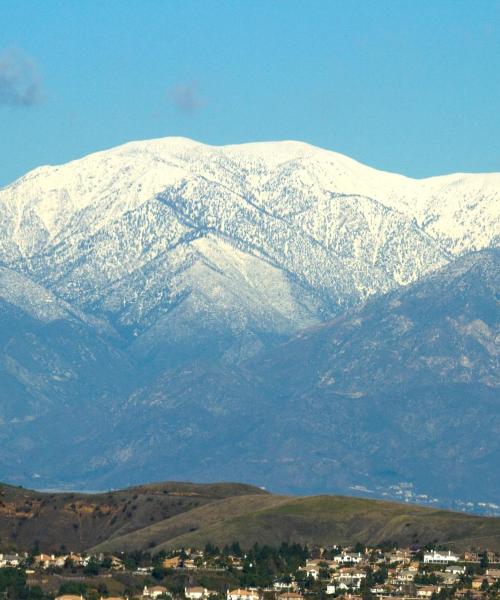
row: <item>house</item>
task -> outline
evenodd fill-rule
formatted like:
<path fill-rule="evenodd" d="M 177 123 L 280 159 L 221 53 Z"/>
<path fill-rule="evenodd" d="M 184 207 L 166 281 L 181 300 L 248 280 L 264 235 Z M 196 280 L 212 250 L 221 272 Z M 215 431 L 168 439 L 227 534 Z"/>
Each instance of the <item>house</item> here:
<path fill-rule="evenodd" d="M 442 581 L 443 585 L 450 586 L 456 585 L 458 583 L 459 579 L 459 575 L 455 573 L 447 572 L 446 572 L 442 574 Z"/>
<path fill-rule="evenodd" d="M 397 580 L 402 583 L 404 583 L 413 582 L 415 578 L 416 572 L 416 571 L 408 569 L 403 569 L 397 576 Z"/>
<path fill-rule="evenodd" d="M 182 560 L 179 556 L 175 556 L 170 558 L 165 558 L 162 563 L 163 568 L 167 569 L 169 568 L 176 569 L 181 567 L 182 565 Z"/>
<path fill-rule="evenodd" d="M 428 586 L 423 586 L 418 588 L 417 591 L 417 598 L 431 598 L 433 594 L 437 594 L 440 592 L 441 588 L 440 586 L 430 585 Z"/>
<path fill-rule="evenodd" d="M 338 583 L 339 587 L 344 586 L 347 588 L 353 588 L 360 589 L 362 580 L 366 578 L 366 572 L 358 569 L 348 568 L 343 568 L 339 574 L 334 575 L 334 581 Z"/>
<path fill-rule="evenodd" d="M 387 595 L 388 593 L 387 588 L 381 585 L 377 585 L 371 588 L 370 587 L 370 591 L 373 595 L 380 596 Z"/>
<path fill-rule="evenodd" d="M 184 591 L 185 597 L 189 600 L 202 600 L 206 598 L 210 595 L 209 591 L 205 588 L 201 587 L 195 587 L 186 587 Z"/>
<path fill-rule="evenodd" d="M 145 575 L 152 572 L 153 568 L 154 567 L 137 567 L 137 568 L 134 572 L 135 574 L 140 575 Z"/>
<path fill-rule="evenodd" d="M 335 594 L 336 588 L 334 584 L 332 583 L 331 583 L 326 586 L 325 594 L 326 593 L 327 595 L 331 595 Z"/>
<path fill-rule="evenodd" d="M 83 596 L 81 595 L 64 594 L 59 596 L 58 596 L 54 599 L 57 600 L 84 600 Z"/>
<path fill-rule="evenodd" d="M 500 569 L 496 568 L 489 568 L 486 570 L 486 574 L 488 577 L 498 581 L 499 579 L 500 581 Z"/>
<path fill-rule="evenodd" d="M 447 564 L 453 562 L 458 562 L 459 558 L 457 555 L 453 554 L 449 551 L 446 553 L 444 553 L 433 550 L 429 553 L 424 553 L 424 563 L 439 564 Z"/>
<path fill-rule="evenodd" d="M 495 581 L 491 578 L 489 578 L 485 575 L 480 575 L 482 576 L 477 576 L 473 578 L 472 583 L 472 589 L 475 590 L 479 590 L 483 587 L 482 586 L 485 581 L 489 584 L 487 585 L 492 585 Z"/>
<path fill-rule="evenodd" d="M 301 570 L 305 570 L 307 576 L 316 579 L 319 577 L 320 566 L 319 566 L 321 561 L 307 561 L 305 567 L 301 567 Z"/>
<path fill-rule="evenodd" d="M 479 562 L 480 560 L 479 554 L 476 552 L 470 551 L 468 551 L 464 553 L 463 558 L 465 562 Z"/>
<path fill-rule="evenodd" d="M 303 600 L 303 596 L 299 593 L 295 592 L 285 592 L 281 594 L 278 596 L 279 600 Z"/>
<path fill-rule="evenodd" d="M 75 553 L 71 553 L 66 557 L 66 561 L 68 561 L 72 563 L 72 564 L 76 566 L 80 566 L 84 564 L 84 560 L 81 554 Z"/>
<path fill-rule="evenodd" d="M 125 566 L 122 559 L 119 558 L 115 556 L 111 556 L 111 569 L 114 570 L 120 571 L 125 570 Z"/>
<path fill-rule="evenodd" d="M 410 558 L 410 553 L 409 551 L 397 549 L 390 553 L 386 554 L 387 562 L 392 563 L 402 563 L 407 562 Z"/>
<path fill-rule="evenodd" d="M 277 591 L 279 591 L 286 592 L 296 588 L 296 586 L 295 582 L 291 582 L 289 583 L 282 581 L 278 580 L 273 583 L 273 589 Z"/>
<path fill-rule="evenodd" d="M 361 553 L 352 553 L 342 552 L 342 553 L 334 557 L 334 562 L 342 564 L 358 564 L 362 562 L 364 558 Z"/>
<path fill-rule="evenodd" d="M 160 586 L 153 586 L 151 587 L 145 586 L 143 590 L 143 597 L 156 599 L 160 596 L 166 595 L 170 595 L 166 587 Z"/>
<path fill-rule="evenodd" d="M 448 573 L 456 575 L 464 575 L 466 572 L 466 567 L 463 565 L 451 565 L 446 567 L 445 572 L 446 573 Z"/>
<path fill-rule="evenodd" d="M 257 591 L 243 588 L 236 588 L 238 589 L 231 590 L 227 592 L 227 600 L 260 600 L 260 597 Z"/>
<path fill-rule="evenodd" d="M 34 560 L 37 565 L 41 568 L 46 569 L 50 567 L 55 557 L 54 555 L 49 555 L 41 553 L 40 555 L 35 556 Z"/>
<path fill-rule="evenodd" d="M 43 569 L 47 569 L 51 567 L 56 567 L 60 568 L 64 567 L 69 556 L 65 555 L 57 556 L 53 554 L 49 555 L 43 553 L 34 557 L 34 561 L 39 567 Z"/>
<path fill-rule="evenodd" d="M 18 567 L 22 561 L 22 557 L 17 554 L 0 554 L 0 568 L 5 567 Z"/>

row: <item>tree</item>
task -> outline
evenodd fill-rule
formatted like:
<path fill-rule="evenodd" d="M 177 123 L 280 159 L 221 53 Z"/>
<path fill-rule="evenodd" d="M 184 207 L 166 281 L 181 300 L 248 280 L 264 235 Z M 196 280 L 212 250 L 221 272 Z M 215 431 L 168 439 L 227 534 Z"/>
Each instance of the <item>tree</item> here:
<path fill-rule="evenodd" d="M 480 561 L 480 566 L 484 573 L 484 571 L 489 567 L 489 563 L 488 554 L 486 550 L 481 556 Z"/>
<path fill-rule="evenodd" d="M 99 562 L 93 557 L 92 557 L 84 568 L 83 571 L 85 575 L 95 576 L 99 574 L 99 570 L 100 566 Z"/>

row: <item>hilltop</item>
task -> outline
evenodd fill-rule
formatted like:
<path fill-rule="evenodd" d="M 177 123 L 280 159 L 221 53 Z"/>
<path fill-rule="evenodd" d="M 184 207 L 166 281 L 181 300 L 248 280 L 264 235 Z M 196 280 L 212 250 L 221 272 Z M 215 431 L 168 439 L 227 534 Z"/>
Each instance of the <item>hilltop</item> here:
<path fill-rule="evenodd" d="M 389 540 L 400 545 L 433 543 L 444 544 L 457 550 L 479 545 L 495 550 L 500 548 L 500 519 L 474 516 L 412 505 L 366 499 L 335 496 L 297 497 L 274 495 L 254 487 L 240 484 L 194 484 L 165 482 L 100 494 L 45 493 L 4 486 L 0 487 L 0 546 L 29 551 L 35 544 L 46 550 L 58 550 L 63 546 L 68 549 L 112 552 L 190 547 L 203 547 L 208 542 L 223 545 L 238 541 L 245 548 L 257 543 L 277 546 L 283 542 L 298 542 L 312 545 L 361 543 L 374 545 Z"/>

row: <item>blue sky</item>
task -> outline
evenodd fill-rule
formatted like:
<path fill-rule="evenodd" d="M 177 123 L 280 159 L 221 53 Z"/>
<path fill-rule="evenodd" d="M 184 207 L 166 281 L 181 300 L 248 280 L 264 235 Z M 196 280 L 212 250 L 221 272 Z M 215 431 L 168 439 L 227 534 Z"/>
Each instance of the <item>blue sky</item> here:
<path fill-rule="evenodd" d="M 493 0 L 393 0 L 363 1 L 181 0 L 89 0 L 0 1 L 0 186 L 36 166 L 62 162 L 134 139 L 181 135 L 217 145 L 258 140 L 297 139 L 344 153 L 373 166 L 419 177 L 456 171 L 500 171 L 500 2 Z"/>

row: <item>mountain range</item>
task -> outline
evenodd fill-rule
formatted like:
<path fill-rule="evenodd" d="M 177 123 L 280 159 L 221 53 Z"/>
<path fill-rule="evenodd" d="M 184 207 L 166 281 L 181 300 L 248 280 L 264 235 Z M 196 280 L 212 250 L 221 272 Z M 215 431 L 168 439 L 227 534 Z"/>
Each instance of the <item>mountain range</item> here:
<path fill-rule="evenodd" d="M 0 191 L 0 479 L 40 487 L 108 488 L 158 479 L 241 480 L 284 492 L 353 492 L 464 507 L 497 511 L 499 486 L 498 295 L 500 220 L 500 174 L 460 174 L 416 180 L 366 167 L 347 157 L 298 142 L 276 142 L 214 147 L 178 137 L 131 143 L 56 167 L 40 167 Z"/>

